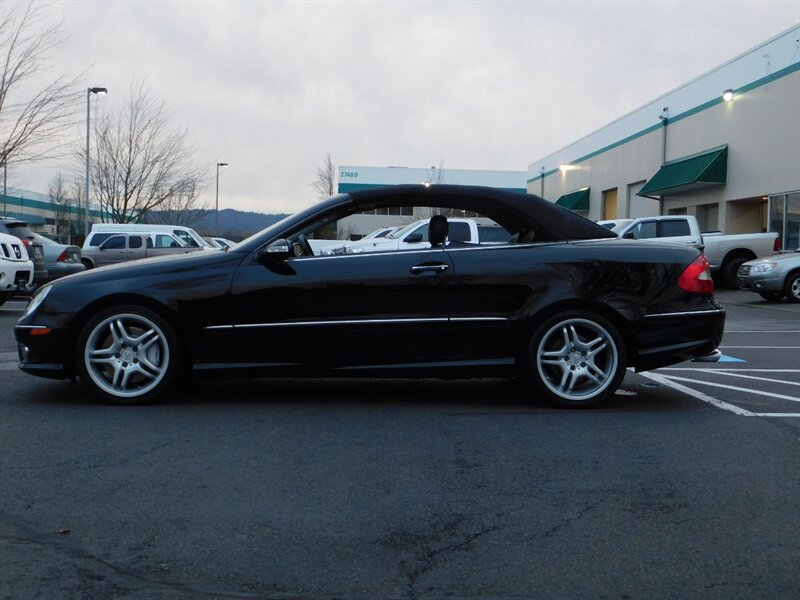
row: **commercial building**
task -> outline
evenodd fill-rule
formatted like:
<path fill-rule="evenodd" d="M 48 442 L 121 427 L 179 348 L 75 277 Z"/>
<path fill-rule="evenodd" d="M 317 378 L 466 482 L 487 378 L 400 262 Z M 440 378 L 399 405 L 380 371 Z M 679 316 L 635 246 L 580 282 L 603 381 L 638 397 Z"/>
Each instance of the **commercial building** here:
<path fill-rule="evenodd" d="M 796 249 L 800 241 L 800 24 L 561 149 L 528 165 L 527 190 L 596 220 L 664 214 L 689 214 L 697 217 L 703 231 L 721 230 L 728 234 L 771 230 L 780 233 L 785 249 Z"/>

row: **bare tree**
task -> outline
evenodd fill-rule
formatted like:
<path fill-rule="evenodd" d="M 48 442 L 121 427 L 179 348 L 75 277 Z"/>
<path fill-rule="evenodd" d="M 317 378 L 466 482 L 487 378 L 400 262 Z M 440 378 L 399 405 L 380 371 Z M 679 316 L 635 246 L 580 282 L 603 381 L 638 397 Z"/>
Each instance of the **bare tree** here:
<path fill-rule="evenodd" d="M 65 129 L 77 122 L 81 109 L 80 101 L 83 91 L 78 83 L 83 74 L 73 78 L 63 75 L 48 81 L 40 87 L 31 82 L 40 76 L 48 66 L 48 57 L 61 41 L 58 35 L 59 24 L 47 24 L 45 18 L 47 5 L 31 1 L 27 3 L 0 3 L 0 170 L 9 164 L 37 160 L 49 157 L 64 149 L 68 142 L 64 135 Z"/>
<path fill-rule="evenodd" d="M 132 84 L 129 101 L 116 119 L 107 114 L 100 117 L 95 126 L 95 141 L 90 163 L 92 185 L 104 219 L 122 223 L 138 221 L 143 215 L 179 198 L 184 198 L 184 208 L 197 200 L 197 190 L 206 182 L 201 170 L 191 163 L 192 149 L 187 130 L 170 127 L 171 115 L 163 102 L 156 101 L 143 84 Z M 85 162 L 85 150 L 80 149 L 77 154 Z"/>
<path fill-rule="evenodd" d="M 328 153 L 323 164 L 316 167 L 317 171 L 316 180 L 311 184 L 317 192 L 320 199 L 324 199 L 334 195 L 335 191 L 334 187 L 335 181 L 335 169 L 331 159 L 330 153 Z"/>
<path fill-rule="evenodd" d="M 51 180 L 48 185 L 48 191 L 51 202 L 55 205 L 55 232 L 56 236 L 60 236 L 65 231 L 67 237 L 71 237 L 70 226 L 70 209 L 74 201 L 69 196 L 69 192 L 68 185 L 62 173 L 58 172 Z"/>
<path fill-rule="evenodd" d="M 179 190 L 177 194 L 167 199 L 155 210 L 151 210 L 143 215 L 143 220 L 150 223 L 178 225 L 192 227 L 200 220 L 209 213 L 210 209 L 208 205 L 199 203 L 199 195 L 197 181 L 186 181 L 185 188 Z"/>

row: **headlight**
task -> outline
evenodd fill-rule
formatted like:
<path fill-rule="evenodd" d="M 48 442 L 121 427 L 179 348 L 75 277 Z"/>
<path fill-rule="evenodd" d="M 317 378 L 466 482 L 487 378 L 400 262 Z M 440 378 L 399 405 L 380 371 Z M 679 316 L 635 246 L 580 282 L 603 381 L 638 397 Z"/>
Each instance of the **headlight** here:
<path fill-rule="evenodd" d="M 46 285 L 39 290 L 33 297 L 29 303 L 23 315 L 23 318 L 33 313 L 43 302 L 51 290 L 53 285 Z"/>
<path fill-rule="evenodd" d="M 346 253 L 351 254 L 360 254 L 365 252 L 366 251 L 362 248 L 357 247 L 353 248 L 348 248 L 346 249 Z"/>
<path fill-rule="evenodd" d="M 751 273 L 765 273 L 773 271 L 777 267 L 777 263 L 766 262 L 768 263 L 759 263 L 753 266 Z"/>

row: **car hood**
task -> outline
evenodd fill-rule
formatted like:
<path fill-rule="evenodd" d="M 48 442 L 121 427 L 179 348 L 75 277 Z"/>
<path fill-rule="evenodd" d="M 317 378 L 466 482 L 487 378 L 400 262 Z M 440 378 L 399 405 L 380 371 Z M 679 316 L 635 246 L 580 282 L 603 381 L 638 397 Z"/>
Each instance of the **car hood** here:
<path fill-rule="evenodd" d="M 237 263 L 248 253 L 230 251 L 228 252 L 195 252 L 184 254 L 145 258 L 87 270 L 55 281 L 52 285 L 56 286 L 73 285 L 88 285 L 97 283 L 149 277 L 173 273 L 193 272 L 198 269 L 207 267 L 218 262 L 228 262 Z"/>
<path fill-rule="evenodd" d="M 743 264 L 749 265 L 753 265 L 767 263 L 777 263 L 782 264 L 786 262 L 796 262 L 800 263 L 800 251 L 783 253 L 748 261 Z"/>

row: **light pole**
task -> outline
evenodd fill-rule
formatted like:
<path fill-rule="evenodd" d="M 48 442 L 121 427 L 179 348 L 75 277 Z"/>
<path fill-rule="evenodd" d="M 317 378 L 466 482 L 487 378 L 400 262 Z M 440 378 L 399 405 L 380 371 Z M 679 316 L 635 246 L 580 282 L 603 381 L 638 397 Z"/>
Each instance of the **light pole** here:
<path fill-rule="evenodd" d="M 215 233 L 219 236 L 219 224 L 218 220 L 219 214 L 219 174 L 220 168 L 224 168 L 228 167 L 228 163 L 222 162 L 218 162 L 216 165 L 216 192 L 215 215 Z"/>
<path fill-rule="evenodd" d="M 86 134 L 86 166 L 85 193 L 84 232 L 84 238 L 88 237 L 89 229 L 89 197 L 90 181 L 89 177 L 90 161 L 90 156 L 89 152 L 90 146 L 90 99 L 92 94 L 105 95 L 109 92 L 106 87 L 89 87 L 87 90 L 87 111 Z"/>

